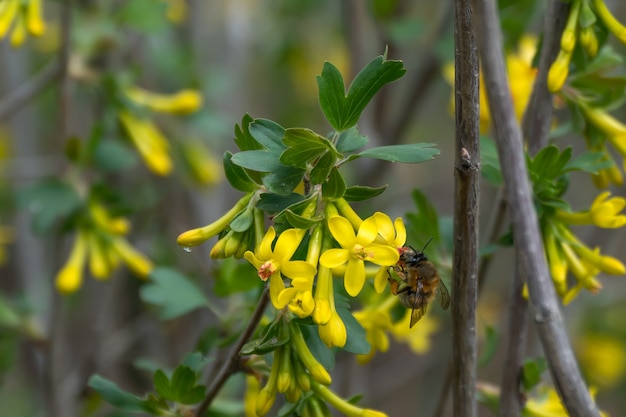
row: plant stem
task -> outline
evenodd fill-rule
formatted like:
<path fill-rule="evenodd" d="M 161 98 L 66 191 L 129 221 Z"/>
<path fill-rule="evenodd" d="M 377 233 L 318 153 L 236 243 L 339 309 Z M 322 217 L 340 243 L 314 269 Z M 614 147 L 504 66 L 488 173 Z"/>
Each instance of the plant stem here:
<path fill-rule="evenodd" d="M 492 117 L 497 147 L 503 174 L 508 205 L 511 214 L 514 238 L 518 258 L 524 277 L 528 283 L 534 321 L 547 359 L 556 388 L 566 409 L 572 417 L 599 416 L 598 410 L 585 387 L 563 324 L 556 296 L 548 270 L 543 248 L 537 216 L 534 208 L 531 189 L 527 174 L 521 130 L 516 121 L 504 63 L 501 34 L 499 30 L 499 20 L 495 3 L 490 0 L 473 0 L 475 24 L 487 96 Z"/>
<path fill-rule="evenodd" d="M 269 300 L 269 287 L 266 286 L 251 317 L 249 322 L 237 341 L 231 349 L 227 357 L 212 383 L 208 389 L 204 399 L 195 412 L 195 417 L 202 417 L 228 378 L 239 370 L 239 353 L 241 349 L 254 332 L 265 311 Z"/>
<path fill-rule="evenodd" d="M 472 28 L 472 12 L 470 0 L 456 0 L 455 5 L 454 25 L 455 49 L 455 107 L 456 129 L 456 151 L 454 173 L 455 178 L 453 280 L 452 322 L 453 326 L 453 370 L 452 374 L 453 396 L 453 415 L 460 417 L 474 417 L 477 413 L 475 397 L 476 383 L 476 332 L 475 315 L 478 281 L 478 211 L 480 171 L 479 166 L 479 70 L 478 55 Z"/>

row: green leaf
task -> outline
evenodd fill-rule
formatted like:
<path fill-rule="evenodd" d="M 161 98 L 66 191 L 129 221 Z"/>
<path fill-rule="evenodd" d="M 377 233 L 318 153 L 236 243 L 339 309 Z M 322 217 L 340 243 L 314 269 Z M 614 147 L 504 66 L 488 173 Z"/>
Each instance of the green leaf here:
<path fill-rule="evenodd" d="M 410 224 L 410 228 L 407 229 L 409 237 L 415 244 L 419 243 L 424 244 L 432 238 L 436 244 L 441 241 L 439 226 L 439 220 L 437 211 L 422 192 L 416 189 L 411 195 L 416 207 L 416 212 L 412 213 L 407 213 L 406 217 Z"/>
<path fill-rule="evenodd" d="M 133 167 L 137 162 L 136 153 L 126 146 L 116 141 L 110 140 L 101 140 L 103 141 L 98 141 L 94 151 L 94 164 L 100 169 L 105 172 L 118 172 Z"/>
<path fill-rule="evenodd" d="M 279 195 L 268 193 L 263 193 L 260 197 L 259 201 L 256 206 L 259 209 L 269 213 L 276 213 L 281 211 L 292 205 L 304 200 L 306 198 L 302 195 L 297 193 L 292 193 L 285 195 Z"/>
<path fill-rule="evenodd" d="M 487 365 L 494 357 L 497 351 L 498 344 L 499 340 L 499 336 L 497 330 L 492 326 L 485 326 L 485 340 L 482 352 L 478 360 L 478 366 L 483 367 Z"/>
<path fill-rule="evenodd" d="M 233 163 L 232 160 L 233 154 L 229 152 L 225 152 L 223 159 L 224 171 L 227 179 L 233 188 L 243 192 L 249 192 L 254 191 L 260 187 L 256 184 L 248 174 L 245 169 Z"/>
<path fill-rule="evenodd" d="M 578 18 L 579 28 L 586 28 L 593 25 L 596 21 L 596 16 L 589 4 L 589 2 L 585 1 L 581 2 L 581 6 Z"/>
<path fill-rule="evenodd" d="M 254 150 L 258 150 L 263 149 L 263 146 L 250 134 L 249 125 L 255 121 L 249 114 L 245 114 L 243 117 L 240 125 L 235 125 L 235 136 L 234 140 L 237 145 L 241 151 Z"/>
<path fill-rule="evenodd" d="M 193 282 L 175 270 L 161 267 L 153 270 L 150 275 L 151 280 L 141 288 L 140 294 L 143 301 L 161 307 L 160 319 L 167 320 L 178 317 L 198 308 L 206 307 L 212 308 L 209 301 L 203 294 L 201 289 L 196 286 Z"/>
<path fill-rule="evenodd" d="M 5 328 L 10 328 L 17 329 L 22 320 L 18 312 L 5 297 L 0 295 L 0 327 Z"/>
<path fill-rule="evenodd" d="M 160 368 L 154 373 L 153 382 L 154 386 L 157 393 L 166 400 L 175 401 L 177 397 L 175 392 L 170 383 L 170 381 L 166 374 Z"/>
<path fill-rule="evenodd" d="M 63 220 L 81 207 L 83 203 L 80 197 L 74 188 L 69 184 L 61 180 L 55 179 L 50 179 L 41 182 L 23 190 L 18 196 L 18 200 L 19 204 L 32 212 L 33 216 L 33 230 L 37 233 L 43 233 L 47 232 L 58 222 Z"/>
<path fill-rule="evenodd" d="M 98 392 L 106 402 L 120 409 L 131 412 L 146 412 L 150 414 L 154 413 L 157 409 L 148 401 L 140 398 L 121 389 L 114 383 L 98 375 L 93 375 L 88 382 L 88 386 Z"/>
<path fill-rule="evenodd" d="M 333 168 L 337 162 L 337 158 L 334 153 L 327 152 L 318 160 L 314 167 L 311 171 L 310 176 L 310 180 L 312 184 L 323 184 L 328 178 Z"/>
<path fill-rule="evenodd" d="M 194 389 L 197 378 L 197 374 L 187 366 L 181 365 L 176 368 L 173 374 L 171 380 L 171 386 L 176 395 L 176 397 L 172 400 L 182 402 L 181 400 L 190 390 Z"/>
<path fill-rule="evenodd" d="M 342 153 L 347 152 L 352 152 L 357 150 L 361 148 L 366 145 L 368 141 L 367 137 L 360 134 L 356 126 L 355 126 L 347 130 L 342 131 L 338 138 L 336 146 L 337 151 Z"/>
<path fill-rule="evenodd" d="M 182 360 L 181 364 L 186 366 L 193 370 L 193 371 L 197 373 L 201 371 L 205 366 L 212 362 L 214 358 L 209 358 L 204 355 L 200 352 L 191 352 Z"/>
<path fill-rule="evenodd" d="M 263 177 L 263 183 L 269 191 L 281 195 L 288 195 L 299 185 L 303 178 L 305 171 L 301 169 L 280 165 L 269 174 Z"/>
<path fill-rule="evenodd" d="M 488 181 L 494 185 L 499 186 L 503 184 L 498 154 L 494 141 L 487 137 L 481 136 L 480 141 L 481 170 L 482 174 Z"/>
<path fill-rule="evenodd" d="M 277 319 L 264 328 L 259 338 L 245 344 L 240 351 L 240 354 L 245 356 L 253 354 L 263 355 L 273 351 L 277 348 L 286 344 L 290 339 L 290 335 L 287 323 L 281 319 Z"/>
<path fill-rule="evenodd" d="M 253 123 L 250 124 L 249 131 L 256 141 L 269 150 L 282 152 L 286 148 L 282 141 L 285 134 L 285 129 L 278 124 L 270 120 L 264 119 L 255 119 Z"/>
<path fill-rule="evenodd" d="M 350 157 L 366 157 L 385 160 L 390 162 L 413 163 L 420 163 L 425 161 L 434 159 L 434 156 L 440 153 L 439 149 L 433 148 L 434 144 L 428 143 L 416 143 L 412 144 L 385 146 L 370 148 Z"/>
<path fill-rule="evenodd" d="M 250 150 L 236 153 L 231 158 L 232 163 L 244 168 L 260 172 L 272 172 L 286 166 L 279 162 L 280 153 L 274 151 L 262 150 Z"/>
<path fill-rule="evenodd" d="M 602 152 L 596 152 L 586 151 L 574 159 L 568 162 L 564 169 L 565 172 L 574 171 L 581 171 L 593 174 L 597 174 L 601 170 L 609 168 L 615 164 L 611 159 L 606 159 L 606 155 Z"/>
<path fill-rule="evenodd" d="M 320 105 L 325 116 L 333 128 L 338 131 L 342 131 L 354 126 L 358 121 L 362 112 L 372 98 L 384 85 L 400 78 L 406 72 L 401 61 L 387 60 L 381 55 L 372 60 L 366 67 L 359 72 L 346 93 L 343 78 L 337 68 L 329 62 L 325 62 L 321 75 L 317 77 Z"/>
<path fill-rule="evenodd" d="M 231 220 L 230 227 L 231 229 L 237 232 L 244 232 L 248 230 L 252 226 L 253 220 L 253 212 L 254 208 L 252 205 L 248 205 L 245 209 L 238 213 L 232 221 Z"/>
<path fill-rule="evenodd" d="M 258 276 L 256 269 L 248 263 L 243 263 L 231 258 L 227 258 L 221 262 L 217 274 L 214 284 L 213 290 L 216 295 L 220 297 L 226 297 L 235 293 L 244 292 L 260 287 L 262 283 Z"/>
<path fill-rule="evenodd" d="M 126 25 L 146 34 L 153 34 L 162 31 L 170 26 L 167 16 L 166 3 L 156 2 L 150 0 L 135 0 L 122 3 L 122 7 L 118 11 L 116 16 L 119 23 Z"/>
<path fill-rule="evenodd" d="M 375 188 L 366 186 L 353 186 L 346 188 L 346 190 L 343 197 L 348 201 L 361 201 L 372 198 L 381 194 L 387 189 L 387 185 Z"/>
<path fill-rule="evenodd" d="M 290 128 L 285 131 L 283 142 L 288 148 L 280 155 L 280 161 L 285 165 L 306 169 L 308 163 L 319 157 L 330 150 L 333 150 L 332 144 L 325 138 L 317 134 L 313 131 L 309 129 L 299 128 Z"/>
<path fill-rule="evenodd" d="M 541 380 L 541 376 L 547 368 L 547 363 L 544 357 L 538 357 L 534 359 L 527 359 L 524 364 L 522 370 L 522 383 L 525 391 L 529 391 L 538 384 Z"/>
<path fill-rule="evenodd" d="M 346 188 L 346 183 L 338 169 L 336 167 L 332 169 L 328 178 L 322 185 L 322 196 L 329 200 L 336 200 L 340 198 L 344 195 Z"/>

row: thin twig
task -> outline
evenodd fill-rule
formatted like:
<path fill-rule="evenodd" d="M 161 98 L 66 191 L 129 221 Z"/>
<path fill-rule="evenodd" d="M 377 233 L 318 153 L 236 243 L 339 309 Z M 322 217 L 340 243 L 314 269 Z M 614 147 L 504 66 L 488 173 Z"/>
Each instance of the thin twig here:
<path fill-rule="evenodd" d="M 455 179 L 453 281 L 452 323 L 453 327 L 453 415 L 459 417 L 475 417 L 477 413 L 475 394 L 476 388 L 476 325 L 475 320 L 478 280 L 478 212 L 480 171 L 479 166 L 479 70 L 478 55 L 472 28 L 472 12 L 470 0 L 456 0 L 454 18 L 455 58 L 455 98 L 456 144 L 454 175 Z"/>
<path fill-rule="evenodd" d="M 562 320 L 555 292 L 549 274 L 526 168 L 521 130 L 516 121 L 506 75 L 498 14 L 495 3 L 491 0 L 474 0 L 475 23 L 489 108 L 492 115 L 497 147 L 502 169 L 508 205 L 511 214 L 514 238 L 518 259 L 523 270 L 523 274 L 528 284 L 533 316 L 536 326 L 556 388 L 566 409 L 572 417 L 598 417 L 599 413 L 587 390 L 574 357 Z"/>
<path fill-rule="evenodd" d="M 62 67 L 59 60 L 54 60 L 48 64 L 36 75 L 27 82 L 21 85 L 6 95 L 0 104 L 0 120 L 3 120 L 17 111 L 61 75 Z"/>
<path fill-rule="evenodd" d="M 235 344 L 231 349 L 227 358 L 224 362 L 217 375 L 208 389 L 205 398 L 196 410 L 195 417 L 202 417 L 224 384 L 232 374 L 238 371 L 239 367 L 239 353 L 241 349 L 254 332 L 265 311 L 269 300 L 269 287 L 266 287 L 261 295 L 255 310 L 246 327 Z"/>

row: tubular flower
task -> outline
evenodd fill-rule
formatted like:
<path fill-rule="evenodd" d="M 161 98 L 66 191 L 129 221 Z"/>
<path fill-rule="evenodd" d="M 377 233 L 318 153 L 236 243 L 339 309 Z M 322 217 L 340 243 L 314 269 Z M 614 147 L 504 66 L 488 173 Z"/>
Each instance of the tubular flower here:
<path fill-rule="evenodd" d="M 370 346 L 370 350 L 367 354 L 361 355 L 357 355 L 357 359 L 358 363 L 363 364 L 368 363 L 374 356 L 378 352 L 386 352 L 389 348 L 389 339 L 387 333 L 392 327 L 392 321 L 388 309 L 382 308 L 367 308 L 363 310 L 354 312 L 353 315 L 366 331 L 366 339 Z M 395 297 L 388 300 L 395 301 Z"/>
<path fill-rule="evenodd" d="M 626 353 L 623 348 L 623 342 L 614 336 L 599 334 L 589 334 L 583 336 L 577 341 L 576 346 L 577 355 L 580 359 L 581 365 L 585 368 L 585 373 L 593 383 L 605 387 L 612 387 L 617 385 L 622 379 L 626 371 Z"/>
<path fill-rule="evenodd" d="M 577 39 L 578 18 L 581 6 L 581 1 L 574 1 L 570 10 L 569 16 L 561 38 L 561 47 L 557 57 L 551 66 L 548 73 L 547 80 L 548 90 L 553 93 L 560 91 L 568 76 L 570 62 L 573 54 Z"/>
<path fill-rule="evenodd" d="M 280 309 L 284 308 L 291 299 L 288 295 L 297 295 L 292 291 L 284 293 L 287 289 L 284 284 L 282 274 L 296 281 L 298 288 L 294 289 L 303 288 L 304 281 L 312 282 L 316 269 L 311 263 L 300 260 L 290 260 L 304 236 L 305 231 L 300 229 L 289 229 L 281 233 L 272 251 L 272 243 L 277 235 L 274 228 L 270 226 L 255 252 L 246 251 L 244 257 L 257 269 L 259 277 L 264 281 L 270 279 L 270 298 L 275 308 Z"/>
<path fill-rule="evenodd" d="M 56 286 L 59 292 L 66 294 L 75 292 L 80 286 L 82 282 L 82 272 L 87 256 L 87 236 L 83 231 L 79 231 L 76 236 L 75 240 L 68 259 L 65 265 L 58 273 L 56 277 Z"/>
<path fill-rule="evenodd" d="M 211 185 L 219 183 L 222 178 L 222 167 L 213 153 L 209 150 L 205 144 L 198 140 L 191 140 L 182 143 L 182 153 L 187 163 L 188 169 L 193 179 L 198 183 L 202 185 Z"/>
<path fill-rule="evenodd" d="M 169 152 L 169 144 L 166 139 L 151 120 L 137 117 L 128 111 L 123 110 L 119 112 L 118 116 L 128 135 L 133 144 L 137 149 L 139 153 L 150 170 L 157 175 L 166 176 L 172 171 L 172 162 Z"/>
<path fill-rule="evenodd" d="M 135 86 L 128 88 L 125 92 L 127 97 L 133 102 L 156 112 L 176 114 L 183 115 L 192 113 L 198 110 L 202 105 L 203 100 L 199 91 L 191 89 L 185 89 L 173 94 L 163 94 L 152 92 Z"/>
<path fill-rule="evenodd" d="M 626 205 L 626 199 L 619 197 L 615 197 L 609 198 L 610 192 L 607 191 L 600 194 L 593 202 L 589 210 L 581 212 L 575 212 L 573 213 L 557 210 L 556 214 L 559 219 L 565 222 L 578 225 L 591 224 L 604 228 L 619 228 L 626 225 L 626 215 L 620 214 Z"/>
<path fill-rule="evenodd" d="M 431 344 L 431 335 L 439 329 L 439 322 L 430 315 L 427 315 L 421 319 L 418 326 L 410 328 L 411 312 L 408 308 L 403 318 L 391 327 L 391 333 L 398 342 L 406 343 L 415 354 L 424 354 L 430 350 Z"/>
<path fill-rule="evenodd" d="M 319 268 L 314 298 L 315 302 L 314 310 L 312 314 L 313 321 L 318 325 L 318 332 L 323 342 L 329 347 L 333 346 L 344 347 L 347 340 L 347 331 L 345 325 L 338 314 L 336 310 L 334 298 L 334 292 L 332 284 L 332 274 L 329 268 L 320 265 Z"/>
<path fill-rule="evenodd" d="M 342 248 L 327 249 L 320 257 L 319 263 L 328 268 L 333 268 L 348 263 L 344 279 L 344 285 L 348 294 L 354 297 L 360 293 L 365 281 L 365 261 L 388 267 L 394 265 L 399 260 L 399 254 L 396 248 L 392 246 L 373 243 L 378 236 L 378 230 L 375 216 L 370 217 L 362 222 L 356 234 L 351 224 L 346 218 L 339 216 L 331 216 L 327 221 L 330 232 Z"/>
<path fill-rule="evenodd" d="M 592 3 L 594 7 L 598 17 L 602 20 L 610 32 L 623 43 L 626 44 L 626 27 L 623 25 L 614 17 L 606 6 L 603 0 L 593 0 Z"/>
<path fill-rule="evenodd" d="M 617 259 L 610 256 L 601 255 L 599 248 L 592 250 L 582 243 L 570 230 L 564 221 L 555 215 L 544 228 L 544 244 L 551 274 L 557 291 L 562 297 L 565 304 L 569 303 L 578 293 L 583 288 L 593 293 L 599 291 L 602 287 L 596 277 L 599 272 L 615 275 L 620 275 L 626 273 L 626 267 Z M 566 277 L 570 270 L 579 283 L 568 290 Z"/>
<path fill-rule="evenodd" d="M 45 24 L 42 17 L 42 0 L 6 0 L 0 3 L 0 39 L 4 39 L 13 24 L 10 42 L 13 47 L 19 47 L 24 43 L 27 33 L 33 36 L 40 37 L 45 31 Z"/>
<path fill-rule="evenodd" d="M 347 417 L 386 417 L 386 414 L 375 410 L 367 409 L 362 408 L 350 403 L 333 392 L 327 387 L 312 380 L 312 389 L 317 396 L 332 406 Z"/>
<path fill-rule="evenodd" d="M 244 398 L 244 411 L 246 417 L 257 417 L 256 408 L 257 399 L 259 395 L 260 389 L 260 385 L 259 381 L 256 376 L 252 375 L 246 375 L 246 390 Z"/>

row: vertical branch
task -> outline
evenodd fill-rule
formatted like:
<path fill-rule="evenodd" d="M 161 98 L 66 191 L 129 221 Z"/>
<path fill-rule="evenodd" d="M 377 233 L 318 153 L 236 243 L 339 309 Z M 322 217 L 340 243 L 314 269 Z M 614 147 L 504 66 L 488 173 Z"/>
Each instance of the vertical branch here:
<path fill-rule="evenodd" d="M 505 70 L 499 21 L 494 0 L 474 0 L 475 24 L 486 89 L 505 186 L 506 195 L 511 215 L 514 239 L 519 263 L 522 267 L 522 272 L 528 283 L 534 321 L 545 353 L 556 388 L 566 409 L 572 417 L 599 416 L 598 410 L 585 387 L 563 324 L 557 300 L 548 271 L 536 213 L 534 208 L 531 189 L 527 175 L 521 130 L 516 121 L 510 92 Z"/>
<path fill-rule="evenodd" d="M 547 76 L 549 69 L 557 55 L 560 48 L 560 38 L 572 4 L 557 0 L 553 0 L 548 3 L 544 20 L 543 39 L 538 68 L 538 73 L 534 83 L 532 93 L 524 115 L 522 125 L 523 135 L 528 145 L 528 151 L 532 156 L 547 144 L 553 110 L 553 97 L 547 87 Z M 516 262 L 516 268 L 511 285 L 507 331 L 507 344 L 501 381 L 500 412 L 500 417 L 518 417 L 523 404 L 519 388 L 519 381 L 521 370 L 525 356 L 525 350 L 528 321 L 528 303 L 522 295 L 522 290 L 524 283 L 524 279 L 518 256 Z"/>
<path fill-rule="evenodd" d="M 454 255 L 452 316 L 453 320 L 453 415 L 460 417 L 475 417 L 477 412 L 475 399 L 476 379 L 476 351 L 475 312 L 477 296 L 478 240 L 479 151 L 479 76 L 478 56 L 472 29 L 472 12 L 470 0 L 455 0 L 454 34 L 455 40 L 455 99 L 456 137 L 455 154 Z"/>

